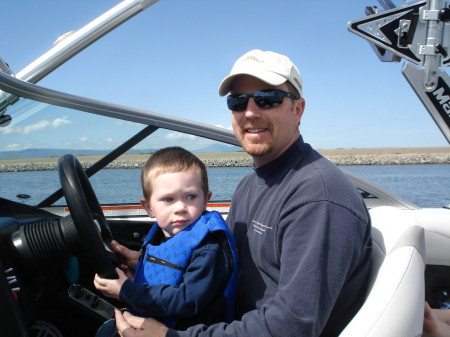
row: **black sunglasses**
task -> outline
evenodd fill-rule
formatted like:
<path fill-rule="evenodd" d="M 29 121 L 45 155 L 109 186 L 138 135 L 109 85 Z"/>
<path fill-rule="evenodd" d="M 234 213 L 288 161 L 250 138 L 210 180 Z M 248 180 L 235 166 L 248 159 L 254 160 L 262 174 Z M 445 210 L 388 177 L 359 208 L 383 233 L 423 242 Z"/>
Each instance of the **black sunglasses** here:
<path fill-rule="evenodd" d="M 285 91 L 277 89 L 271 89 L 269 90 L 264 90 L 258 91 L 252 94 L 231 94 L 227 96 L 227 104 L 229 109 L 233 111 L 243 111 L 247 108 L 248 102 L 250 97 L 253 97 L 258 107 L 263 108 L 270 108 L 282 104 L 284 97 L 289 97 L 295 99 L 299 99 L 294 95 Z"/>

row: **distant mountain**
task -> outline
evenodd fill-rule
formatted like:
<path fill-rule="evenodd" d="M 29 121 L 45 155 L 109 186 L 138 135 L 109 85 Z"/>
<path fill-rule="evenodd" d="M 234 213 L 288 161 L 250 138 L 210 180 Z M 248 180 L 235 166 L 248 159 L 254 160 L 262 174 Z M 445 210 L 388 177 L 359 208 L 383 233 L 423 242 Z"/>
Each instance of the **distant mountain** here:
<path fill-rule="evenodd" d="M 109 150 L 85 150 L 63 149 L 39 149 L 36 148 L 32 149 L 28 149 L 17 151 L 0 151 L 0 160 L 19 159 L 54 157 L 60 157 L 69 153 L 78 156 L 105 155 L 109 153 Z M 196 153 L 211 152 L 227 152 L 242 151 L 241 147 L 219 144 L 214 144 L 197 150 L 191 151 Z M 154 153 L 158 149 L 132 149 L 126 152 L 130 154 L 147 153 Z"/>
<path fill-rule="evenodd" d="M 107 153 L 106 151 L 96 150 L 84 150 L 62 149 L 39 149 L 33 148 L 35 149 L 28 149 L 17 151 L 0 151 L 0 160 L 15 159 L 37 158 L 52 157 L 59 157 L 66 154 L 70 153 L 76 155 L 101 155 Z"/>
<path fill-rule="evenodd" d="M 240 147 L 232 145 L 218 144 L 213 144 L 203 148 L 191 151 L 194 153 L 198 153 L 217 152 L 235 152 L 242 151 L 244 150 Z"/>
<path fill-rule="evenodd" d="M 35 149 L 28 149 L 16 151 L 0 151 L 0 160 L 18 159 L 35 158 L 56 157 L 60 157 L 66 154 L 73 154 L 77 156 L 103 155 L 107 154 L 111 151 L 107 150 L 92 150 L 60 149 Z M 155 152 L 155 149 L 141 150 L 131 149 L 125 153 L 148 153 Z"/>

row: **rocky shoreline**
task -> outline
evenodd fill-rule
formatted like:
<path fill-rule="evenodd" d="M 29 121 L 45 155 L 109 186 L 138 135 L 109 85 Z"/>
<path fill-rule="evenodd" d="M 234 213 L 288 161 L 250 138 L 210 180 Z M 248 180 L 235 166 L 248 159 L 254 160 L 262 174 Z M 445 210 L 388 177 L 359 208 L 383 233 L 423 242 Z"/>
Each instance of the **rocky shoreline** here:
<path fill-rule="evenodd" d="M 327 158 L 338 166 L 357 165 L 406 165 L 429 164 L 450 164 L 450 154 L 445 153 L 435 154 L 393 154 L 385 155 L 381 154 L 371 155 L 329 155 L 321 153 Z M 239 156 L 234 156 L 227 153 L 222 153 L 222 157 L 229 157 L 227 158 L 208 158 L 212 156 L 208 155 L 203 156 L 199 153 L 199 158 L 204 162 L 207 167 L 249 167 L 253 164 L 250 157 L 244 153 L 240 153 Z M 57 166 L 56 159 L 52 159 L 51 162 L 14 163 L 9 164 L 4 161 L 0 164 L 0 172 L 16 172 L 39 171 L 56 170 Z M 135 169 L 142 168 L 146 160 L 122 160 L 118 160 L 114 161 L 107 166 L 108 169 Z M 80 157 L 79 159 L 84 169 L 90 167 L 96 160 L 84 160 Z"/>

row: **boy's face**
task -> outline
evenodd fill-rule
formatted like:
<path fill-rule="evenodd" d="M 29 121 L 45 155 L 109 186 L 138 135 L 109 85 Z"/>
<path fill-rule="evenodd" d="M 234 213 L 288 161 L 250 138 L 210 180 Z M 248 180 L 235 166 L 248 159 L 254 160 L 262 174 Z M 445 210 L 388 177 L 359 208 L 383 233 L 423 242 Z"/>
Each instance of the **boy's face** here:
<path fill-rule="evenodd" d="M 199 219 L 206 207 L 206 205 L 211 196 L 211 192 L 205 197 L 201 185 L 200 174 L 193 172 L 178 172 L 174 173 L 168 173 L 160 175 L 150 180 L 152 187 L 152 194 L 149 201 L 145 199 L 141 199 L 141 203 L 151 217 L 155 217 L 160 227 L 167 237 L 172 237 Z"/>

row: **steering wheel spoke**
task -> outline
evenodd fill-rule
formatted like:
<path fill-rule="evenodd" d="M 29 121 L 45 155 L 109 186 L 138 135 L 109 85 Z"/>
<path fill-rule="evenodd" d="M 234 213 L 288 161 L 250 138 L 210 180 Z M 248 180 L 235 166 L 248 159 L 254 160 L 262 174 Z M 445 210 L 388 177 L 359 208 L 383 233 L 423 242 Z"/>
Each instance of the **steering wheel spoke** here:
<path fill-rule="evenodd" d="M 84 249 L 89 256 L 95 271 L 101 278 L 116 279 L 115 265 L 119 260 L 116 253 L 112 249 L 110 244 L 113 238 L 107 222 L 94 191 L 86 174 L 77 158 L 74 155 L 68 154 L 61 157 L 58 162 L 58 171 L 61 185 L 73 220 L 83 245 Z"/>

